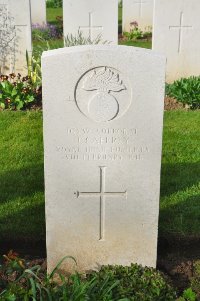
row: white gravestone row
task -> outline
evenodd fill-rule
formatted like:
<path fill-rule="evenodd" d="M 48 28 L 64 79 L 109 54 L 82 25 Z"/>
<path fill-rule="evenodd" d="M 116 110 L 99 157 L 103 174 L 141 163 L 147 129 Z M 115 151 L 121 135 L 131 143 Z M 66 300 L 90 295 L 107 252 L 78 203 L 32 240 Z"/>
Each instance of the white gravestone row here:
<path fill-rule="evenodd" d="M 118 0 L 63 0 L 64 29 L 64 37 L 71 34 L 77 37 L 78 31 L 82 32 L 83 36 L 92 40 L 95 40 L 99 35 L 102 42 L 108 41 L 112 44 L 118 44 Z"/>
<path fill-rule="evenodd" d="M 32 49 L 31 34 L 31 23 L 30 4 L 29 0 L 0 0 L 0 74 L 7 74 L 13 72 L 18 72 L 27 75 L 26 50 L 30 54 Z"/>
<path fill-rule="evenodd" d="M 171 82 L 182 77 L 188 77 L 192 75 L 200 76 L 200 19 L 199 15 L 200 9 L 200 0 L 178 0 L 174 1 L 162 0 L 155 0 L 155 10 L 153 32 L 153 49 L 162 53 L 167 56 L 167 82 Z"/>
<path fill-rule="evenodd" d="M 153 19 L 153 8 L 154 0 L 123 0 L 123 31 L 128 32 L 129 32 L 131 28 L 133 28 L 131 25 L 132 22 L 137 22 L 140 29 L 144 31 L 147 31 L 152 29 Z"/>
<path fill-rule="evenodd" d="M 31 14 L 32 24 L 46 24 L 46 0 L 31 0 Z"/>
<path fill-rule="evenodd" d="M 165 58 L 149 50 L 123 46 L 108 46 L 82 46 L 44 52 L 42 60 L 44 105 L 45 178 L 46 200 L 46 219 L 48 266 L 49 271 L 66 255 L 74 256 L 78 263 L 79 272 L 94 269 L 101 265 L 112 264 L 128 265 L 133 262 L 155 267 L 156 263 L 161 159 L 164 92 L 165 80 Z M 73 270 L 68 261 L 62 268 L 68 271 Z M 58 72 L 61 80 L 57 81 L 55 86 L 55 76 Z"/>

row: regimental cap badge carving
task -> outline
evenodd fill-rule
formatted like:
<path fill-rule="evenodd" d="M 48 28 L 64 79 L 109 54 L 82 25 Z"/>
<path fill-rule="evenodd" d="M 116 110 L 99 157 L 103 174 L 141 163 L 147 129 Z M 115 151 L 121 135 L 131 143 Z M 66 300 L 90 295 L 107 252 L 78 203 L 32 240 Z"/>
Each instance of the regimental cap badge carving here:
<path fill-rule="evenodd" d="M 117 73 L 106 67 L 102 67 L 104 68 L 93 70 L 92 74 L 86 78 L 83 84 L 83 89 L 87 90 L 88 91 L 98 90 L 99 92 L 103 92 L 108 93 L 111 91 L 115 92 L 119 92 L 126 89 L 126 88 L 122 81 Z"/>
<path fill-rule="evenodd" d="M 127 88 L 119 78 L 119 74 L 116 73 L 109 68 L 103 66 L 103 68 L 95 70 L 86 78 L 83 84 L 83 89 L 87 91 L 93 91 L 97 90 L 97 94 L 94 95 L 90 100 L 88 104 L 88 112 L 92 118 L 99 122 L 109 121 L 116 117 L 118 113 L 119 109 L 119 105 L 117 100 L 114 96 L 110 94 L 111 91 L 115 92 L 119 92 Z"/>
<path fill-rule="evenodd" d="M 122 79 L 119 72 L 115 69 L 110 67 L 96 67 L 83 75 L 79 81 L 77 86 L 76 97 L 76 102 L 79 108 L 85 115 L 89 117 L 93 120 L 97 122 L 105 122 L 113 120 L 119 115 L 123 115 L 119 110 L 128 105 L 126 103 L 122 104 L 124 97 L 123 91 L 127 91 L 127 86 Z"/>

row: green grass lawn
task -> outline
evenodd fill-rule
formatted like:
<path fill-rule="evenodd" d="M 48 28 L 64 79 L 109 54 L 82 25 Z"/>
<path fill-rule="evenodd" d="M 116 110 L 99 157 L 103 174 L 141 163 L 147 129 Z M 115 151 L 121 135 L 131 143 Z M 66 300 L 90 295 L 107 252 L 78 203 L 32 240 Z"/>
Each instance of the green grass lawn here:
<path fill-rule="evenodd" d="M 1 135 L 0 144 L 0 205 L 0 243 L 2 240 L 11 240 L 16 241 L 20 239 L 27 241 L 44 239 L 45 235 L 44 210 L 44 186 L 43 163 L 43 146 L 42 123 L 42 112 L 4 112 L 0 114 L 0 131 Z"/>
<path fill-rule="evenodd" d="M 146 48 L 151 49 L 152 47 L 152 42 L 150 41 L 136 40 L 138 41 L 120 41 L 119 44 L 120 45 L 132 46 L 137 47 Z"/>
<path fill-rule="evenodd" d="M 22 240 L 36 242 L 45 238 L 44 190 L 43 153 L 42 116 L 42 112 L 7 112 L 0 112 L 0 130 L 1 134 L 0 147 L 0 160 L 1 164 L 0 175 L 0 241 L 5 240 L 17 241 Z M 161 188 L 160 220 L 159 231 L 160 236 L 169 237 L 173 235 L 184 236 L 200 236 L 200 151 L 199 146 L 200 136 L 199 129 L 200 111 L 192 111 L 188 112 L 180 111 L 173 111 L 165 113 Z"/>
<path fill-rule="evenodd" d="M 47 22 L 52 23 L 50 24 L 55 24 L 57 22 L 56 19 L 57 16 L 63 16 L 63 12 L 62 8 L 47 8 Z"/>
<path fill-rule="evenodd" d="M 200 116 L 200 111 L 186 112 L 176 111 L 165 113 L 163 149 L 162 170 L 161 193 L 160 218 L 160 235 L 164 236 L 171 235 L 185 236 L 190 235 L 200 237 L 200 132 L 199 128 Z"/>

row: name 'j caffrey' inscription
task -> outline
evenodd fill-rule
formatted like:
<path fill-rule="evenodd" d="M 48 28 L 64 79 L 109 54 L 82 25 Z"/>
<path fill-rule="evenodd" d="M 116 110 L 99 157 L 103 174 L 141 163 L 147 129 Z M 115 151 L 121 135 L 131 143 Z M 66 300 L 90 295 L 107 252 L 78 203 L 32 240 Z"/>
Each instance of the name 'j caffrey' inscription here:
<path fill-rule="evenodd" d="M 94 161 L 98 161 L 102 160 L 106 161 L 139 160 L 143 160 L 147 156 L 150 151 L 149 145 L 142 145 L 137 142 L 138 129 L 134 128 L 129 129 L 123 128 L 124 129 L 115 128 L 117 129 L 107 128 L 96 128 L 91 129 L 85 128 L 68 128 L 66 131 L 66 141 L 71 142 L 71 143 L 65 146 L 65 144 L 56 146 L 56 151 L 63 156 L 68 160 L 73 160 Z"/>

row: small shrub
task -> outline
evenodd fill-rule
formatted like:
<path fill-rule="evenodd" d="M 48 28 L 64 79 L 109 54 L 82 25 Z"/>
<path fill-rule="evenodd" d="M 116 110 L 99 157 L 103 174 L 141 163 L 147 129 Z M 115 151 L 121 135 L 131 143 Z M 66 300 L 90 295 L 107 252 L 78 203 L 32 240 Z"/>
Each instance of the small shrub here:
<path fill-rule="evenodd" d="M 0 108 L 2 109 L 19 110 L 29 108 L 34 104 L 37 104 L 41 99 L 41 87 L 34 87 L 29 76 L 23 77 L 20 74 L 16 75 L 13 73 L 8 76 L 4 75 L 0 75 Z"/>
<path fill-rule="evenodd" d="M 138 23 L 135 21 L 133 22 L 131 22 L 130 25 L 131 28 L 129 32 L 124 32 L 123 34 L 125 38 L 127 38 L 128 41 L 135 41 L 141 39 L 148 39 L 152 37 L 152 31 L 150 27 L 149 27 L 147 31 L 143 31 L 138 27 Z"/>
<path fill-rule="evenodd" d="M 166 95 L 174 98 L 178 101 L 182 103 L 186 106 L 187 105 L 192 109 L 199 109 L 200 107 L 200 77 L 195 77 L 194 76 L 187 78 L 183 78 L 174 82 L 174 83 L 166 85 Z"/>
<path fill-rule="evenodd" d="M 99 295 L 102 290 L 103 284 L 107 278 L 107 287 L 109 288 L 118 281 L 117 285 L 114 286 L 110 292 L 110 299 L 105 300 L 125 300 L 125 298 L 130 301 L 140 300 L 141 301 L 173 301 L 176 299 L 176 295 L 174 289 L 169 285 L 164 277 L 159 272 L 152 268 L 143 267 L 133 263 L 130 267 L 116 266 L 103 266 L 99 272 L 93 272 L 87 276 L 88 281 L 94 279 L 96 283 L 92 291 L 91 300 L 102 300 Z"/>

